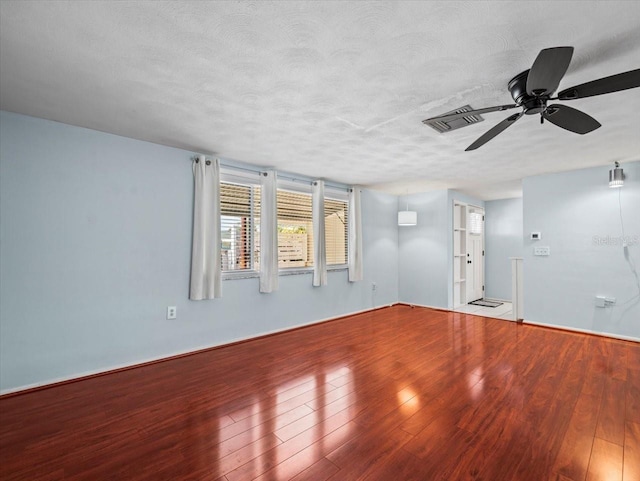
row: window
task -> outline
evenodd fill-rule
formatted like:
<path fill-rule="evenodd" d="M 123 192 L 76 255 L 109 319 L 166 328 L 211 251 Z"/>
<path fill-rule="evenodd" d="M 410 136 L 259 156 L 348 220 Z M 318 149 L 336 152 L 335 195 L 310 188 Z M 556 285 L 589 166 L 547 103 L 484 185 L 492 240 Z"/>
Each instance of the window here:
<path fill-rule="evenodd" d="M 312 197 L 310 193 L 281 189 L 277 191 L 279 269 L 313 267 L 313 235 L 312 212 Z M 325 195 L 325 238 L 327 266 L 341 266 L 347 264 L 347 208 L 346 191 L 343 199 L 335 198 L 341 196 L 340 192 Z"/>
<path fill-rule="evenodd" d="M 254 275 L 259 270 L 260 236 L 260 182 L 258 173 L 244 173 L 240 174 L 222 171 L 221 176 L 220 196 L 221 212 L 221 258 L 222 270 L 227 278 L 237 275 Z M 312 198 L 309 185 L 282 181 L 277 193 L 278 265 L 280 269 L 309 268 L 313 266 L 313 243 Z M 325 235 L 327 266 L 345 266 L 347 262 L 347 212 L 348 204 L 346 191 L 327 189 L 325 193 Z"/>
<path fill-rule="evenodd" d="M 257 241 L 259 237 L 260 186 L 254 184 L 246 183 L 227 182 L 223 181 L 221 185 L 220 199 L 221 209 L 221 235 L 222 243 L 221 250 L 222 272 L 228 272 L 258 270 L 259 246 Z"/>
<path fill-rule="evenodd" d="M 478 235 L 482 234 L 483 218 L 483 214 L 476 212 L 469 212 L 469 226 L 471 234 Z"/>
<path fill-rule="evenodd" d="M 308 267 L 313 266 L 313 236 L 312 213 L 312 199 L 310 193 L 295 192 L 287 190 L 278 189 L 277 193 L 278 243 L 278 264 L 280 269 Z"/>
<path fill-rule="evenodd" d="M 334 199 L 325 196 L 325 238 L 327 266 L 347 265 L 347 251 L 348 247 L 347 228 L 348 223 L 347 220 L 348 204 L 347 200 Z"/>

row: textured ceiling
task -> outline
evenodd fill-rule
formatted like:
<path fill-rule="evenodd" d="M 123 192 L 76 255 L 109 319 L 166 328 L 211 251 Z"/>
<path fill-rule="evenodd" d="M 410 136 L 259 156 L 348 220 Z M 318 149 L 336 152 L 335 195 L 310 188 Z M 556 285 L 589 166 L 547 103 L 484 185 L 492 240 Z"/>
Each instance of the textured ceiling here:
<path fill-rule="evenodd" d="M 541 48 L 568 45 L 576 47 L 572 63 L 559 89 L 640 67 L 640 2 L 479 2 L 315 2 L 58 1 L 0 1 L 0 108 L 135 138 L 341 182 L 363 184 L 398 194 L 446 187 L 457 188 L 485 199 L 517 196 L 523 176 L 640 159 L 640 89 L 569 102 L 599 120 L 604 126 L 583 137 L 528 116 L 476 152 L 463 152 L 470 143 L 512 112 L 486 113 L 484 122 L 442 135 L 422 124 L 421 120 L 467 104 L 477 108 L 512 102 L 505 85 L 513 76 L 530 67 Z"/>

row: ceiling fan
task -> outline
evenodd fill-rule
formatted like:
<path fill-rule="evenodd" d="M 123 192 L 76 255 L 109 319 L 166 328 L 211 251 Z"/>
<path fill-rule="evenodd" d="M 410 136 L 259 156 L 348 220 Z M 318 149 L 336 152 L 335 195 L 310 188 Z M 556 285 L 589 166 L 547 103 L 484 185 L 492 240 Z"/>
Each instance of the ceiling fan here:
<path fill-rule="evenodd" d="M 446 122 L 468 116 L 519 108 L 523 110 L 508 117 L 488 131 L 468 147 L 465 151 L 476 150 L 512 125 L 524 115 L 540 114 L 541 124 L 546 120 L 564 129 L 580 134 L 586 134 L 600 127 L 600 123 L 582 111 L 560 104 L 547 105 L 548 101 L 558 100 L 565 101 L 611 93 L 633 88 L 640 87 L 640 68 L 578 85 L 560 91 L 556 97 L 552 97 L 569 66 L 574 48 L 568 46 L 543 49 L 538 55 L 531 68 L 517 75 L 508 82 L 508 89 L 515 103 L 462 112 L 457 112 L 422 120 L 426 124 L 439 121 Z"/>

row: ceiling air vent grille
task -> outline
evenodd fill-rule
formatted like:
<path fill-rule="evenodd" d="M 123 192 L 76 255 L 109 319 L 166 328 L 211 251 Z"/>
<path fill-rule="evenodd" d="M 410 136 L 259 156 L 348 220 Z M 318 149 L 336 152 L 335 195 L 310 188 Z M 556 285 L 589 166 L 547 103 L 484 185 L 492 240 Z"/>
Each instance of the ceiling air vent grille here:
<path fill-rule="evenodd" d="M 440 133 L 443 133 L 455 130 L 480 122 L 484 120 L 480 115 L 471 115 L 449 121 L 441 121 L 423 122 L 428 125 Z M 474 110 L 469 104 L 452 111 L 441 114 L 441 116 L 456 113 L 461 113 Z"/>

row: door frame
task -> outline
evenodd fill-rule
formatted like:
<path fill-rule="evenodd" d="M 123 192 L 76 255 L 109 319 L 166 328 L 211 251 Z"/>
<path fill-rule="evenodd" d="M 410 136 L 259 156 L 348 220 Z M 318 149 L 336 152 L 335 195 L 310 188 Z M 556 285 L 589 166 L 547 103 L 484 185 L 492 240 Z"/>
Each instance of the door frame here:
<path fill-rule="evenodd" d="M 470 223 L 470 214 L 476 211 L 481 211 L 482 215 L 482 231 L 480 235 L 481 237 L 481 258 L 480 269 L 481 273 L 479 283 L 482 286 L 481 289 L 474 289 L 474 293 L 480 290 L 481 294 L 480 298 L 484 298 L 485 290 L 485 279 L 486 275 L 485 270 L 485 253 L 486 249 L 485 242 L 485 208 L 471 204 L 467 204 L 466 209 L 466 218 L 467 222 L 466 227 L 466 237 L 467 261 L 469 257 L 471 248 L 471 236 L 476 234 L 471 234 Z M 476 266 L 472 264 L 466 264 L 466 297 L 467 303 L 477 299 L 476 295 L 470 295 L 471 281 L 470 283 L 471 276 L 470 275 Z M 473 263 L 477 263 L 477 259 L 473 259 Z"/>

